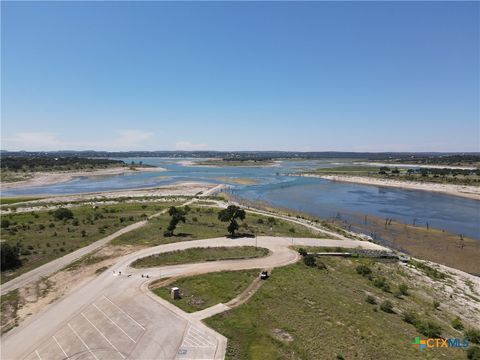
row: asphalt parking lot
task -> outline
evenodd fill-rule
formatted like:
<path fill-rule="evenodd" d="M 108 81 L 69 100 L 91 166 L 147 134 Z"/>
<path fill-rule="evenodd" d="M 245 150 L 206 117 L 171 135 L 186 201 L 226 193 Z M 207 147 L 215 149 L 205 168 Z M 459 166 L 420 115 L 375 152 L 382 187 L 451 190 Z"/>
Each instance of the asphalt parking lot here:
<path fill-rule="evenodd" d="M 104 359 L 119 360 L 126 359 L 132 351 L 147 328 L 139 322 L 131 315 L 107 297 L 103 296 L 86 307 L 80 313 L 70 320 L 48 340 L 25 358 L 29 360 L 59 360 L 67 358 L 72 359 L 83 359 L 100 360 Z"/>

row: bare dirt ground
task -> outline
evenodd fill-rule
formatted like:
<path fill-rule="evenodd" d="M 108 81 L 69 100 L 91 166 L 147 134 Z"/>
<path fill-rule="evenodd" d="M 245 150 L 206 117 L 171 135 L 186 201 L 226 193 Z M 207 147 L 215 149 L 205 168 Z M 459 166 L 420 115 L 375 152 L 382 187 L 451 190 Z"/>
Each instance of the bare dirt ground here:
<path fill-rule="evenodd" d="M 433 279 L 418 269 L 408 264 L 403 264 L 409 276 L 418 285 L 421 290 L 416 292 L 416 295 L 424 298 L 431 302 L 438 301 L 440 304 L 439 310 L 446 309 L 451 313 L 461 317 L 464 322 L 469 324 L 470 327 L 476 327 L 480 322 L 480 278 L 466 273 L 462 271 L 432 262 L 425 262 L 431 267 L 440 271 L 448 276 L 446 279 Z"/>

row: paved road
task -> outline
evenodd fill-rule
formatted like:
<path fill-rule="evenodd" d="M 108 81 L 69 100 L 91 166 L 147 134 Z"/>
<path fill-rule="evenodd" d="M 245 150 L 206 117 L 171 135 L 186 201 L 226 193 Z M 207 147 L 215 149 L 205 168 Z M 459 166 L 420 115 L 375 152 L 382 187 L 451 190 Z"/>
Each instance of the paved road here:
<path fill-rule="evenodd" d="M 158 253 L 195 247 L 238 246 L 255 245 L 255 239 L 250 238 L 234 239 L 220 238 L 168 244 L 142 250 L 122 257 L 113 267 L 62 299 L 48 306 L 40 313 L 31 317 L 2 337 L 2 359 L 26 359 L 30 360 L 81 359 L 99 360 L 110 359 L 224 359 L 226 345 L 226 338 L 205 326 L 200 319 L 228 309 L 226 305 L 220 304 L 196 314 L 188 314 L 148 291 L 148 284 L 156 279 L 175 276 L 230 270 L 271 268 L 288 265 L 298 260 L 298 254 L 289 248 L 292 244 L 292 239 L 283 237 L 258 237 L 258 246 L 268 248 L 271 254 L 265 258 L 211 262 L 179 265 L 146 269 L 133 269 L 129 265 L 138 258 Z M 295 238 L 292 245 L 339 247 L 359 247 L 371 249 L 386 249 L 373 243 L 351 240 Z M 140 275 L 149 273 L 150 278 L 146 279 Z"/>
<path fill-rule="evenodd" d="M 11 291 L 27 285 L 32 282 L 37 281 L 58 271 L 75 261 L 88 254 L 100 248 L 119 236 L 142 227 L 147 224 L 148 220 L 143 220 L 127 226 L 118 231 L 87 246 L 79 249 L 64 256 L 41 266 L 19 276 L 1 285 L 1 295 L 4 295 Z M 209 196 L 222 189 L 225 185 L 221 184 L 207 190 L 201 195 L 199 197 Z M 149 219 L 159 216 L 165 213 L 169 209 L 165 209 L 160 212 L 150 216 Z M 199 198 L 193 198 L 182 205 L 189 205 L 197 201 Z"/>

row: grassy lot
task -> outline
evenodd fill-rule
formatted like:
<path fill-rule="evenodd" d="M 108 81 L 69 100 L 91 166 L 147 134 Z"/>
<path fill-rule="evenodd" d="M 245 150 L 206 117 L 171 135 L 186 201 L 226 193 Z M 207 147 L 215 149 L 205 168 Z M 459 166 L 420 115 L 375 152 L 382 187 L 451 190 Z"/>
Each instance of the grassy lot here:
<path fill-rule="evenodd" d="M 113 241 L 112 244 L 120 245 L 127 244 L 132 244 L 153 246 L 167 243 L 200 239 L 219 237 L 227 235 L 227 229 L 228 223 L 220 222 L 217 217 L 219 209 L 214 208 L 196 207 L 192 207 L 190 212 L 188 213 L 186 223 L 180 223 L 175 231 L 175 236 L 166 238 L 163 234 L 167 227 L 170 220 L 170 216 L 165 214 L 149 221 L 146 226 L 121 236 Z M 325 237 L 324 235 L 310 230 L 300 225 L 277 219 L 271 218 L 266 216 L 247 213 L 245 221 L 241 224 L 239 233 L 247 236 L 262 235 L 301 237 L 313 237 L 318 238 Z"/>
<path fill-rule="evenodd" d="M 152 255 L 144 258 L 139 259 L 132 263 L 131 266 L 137 268 L 144 268 L 169 265 L 192 263 L 210 261 L 226 260 L 245 259 L 255 258 L 267 256 L 269 252 L 269 249 L 251 246 L 240 246 L 238 247 L 218 247 L 196 248 L 175 251 Z"/>
<path fill-rule="evenodd" d="M 301 263 L 273 270 L 272 275 L 250 300 L 239 307 L 206 320 L 207 324 L 228 338 L 227 359 L 415 359 L 465 359 L 464 350 L 448 349 L 421 351 L 410 345 L 416 336 L 425 337 L 418 332 L 415 326 L 402 320 L 402 313 L 407 310 L 413 310 L 423 322 L 431 320 L 440 325 L 441 336 L 463 337 L 461 333 L 450 326 L 450 322 L 453 317 L 446 309 L 432 310 L 431 299 L 421 292 L 421 286 L 407 277 L 397 263 L 386 261 L 375 261 L 362 258 L 356 259 L 328 257 L 319 259 L 326 265 L 327 270 L 321 270 L 316 267 L 308 267 Z M 371 271 L 372 280 L 357 273 L 356 267 L 361 264 L 368 266 Z M 399 296 L 397 290 L 403 281 L 409 285 L 408 295 Z M 388 299 L 393 305 L 393 313 L 383 311 L 379 305 Z M 377 287 L 383 275 L 388 286 Z"/>
<path fill-rule="evenodd" d="M 149 215 L 159 211 L 169 204 L 161 204 L 120 204 L 96 207 L 88 206 L 75 207 L 71 209 L 74 215 L 73 219 L 63 220 L 57 220 L 54 216 L 52 211 L 42 211 L 26 213 L 11 214 L 2 216 L 2 240 L 12 244 L 20 243 L 22 247 L 21 254 L 23 265 L 14 271 L 1 271 L 1 282 L 7 281 L 23 273 L 89 244 L 106 236 L 130 224 L 144 219 Z M 3 223 L 8 220 L 8 227 Z"/>
<path fill-rule="evenodd" d="M 328 175 L 365 176 L 380 179 L 401 180 L 408 181 L 427 182 L 462 185 L 475 185 L 480 186 L 480 172 L 477 170 L 454 170 L 432 169 L 421 169 L 417 171 L 404 168 L 397 168 L 392 163 L 392 166 L 386 167 L 352 166 L 348 166 L 329 168 L 322 168 L 306 172 L 309 174 Z M 412 164 L 412 169 L 416 166 Z"/>
<path fill-rule="evenodd" d="M 155 294 L 173 303 L 180 308 L 187 312 L 193 312 L 201 310 L 220 303 L 225 303 L 231 300 L 244 291 L 248 286 L 259 274 L 259 270 L 247 270 L 241 271 L 230 272 L 232 271 L 211 273 L 198 276 L 180 279 L 165 287 L 160 287 L 152 290 Z M 179 287 L 182 299 L 172 300 L 169 293 L 171 287 Z"/>

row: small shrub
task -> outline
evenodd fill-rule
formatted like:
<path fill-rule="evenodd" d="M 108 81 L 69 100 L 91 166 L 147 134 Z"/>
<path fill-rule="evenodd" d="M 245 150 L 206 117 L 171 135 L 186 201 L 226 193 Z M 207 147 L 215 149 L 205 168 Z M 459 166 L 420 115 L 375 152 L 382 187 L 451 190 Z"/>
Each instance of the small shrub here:
<path fill-rule="evenodd" d="M 10 221 L 7 219 L 2 219 L 1 222 L 1 228 L 5 229 L 9 227 L 10 225 Z"/>
<path fill-rule="evenodd" d="M 446 275 L 436 269 L 429 266 L 426 263 L 418 261 L 412 260 L 409 263 L 415 267 L 424 271 L 426 275 L 434 279 L 439 279 L 439 280 L 447 278 L 446 277 Z"/>
<path fill-rule="evenodd" d="M 393 313 L 393 305 L 389 300 L 385 300 L 385 301 L 381 303 L 380 308 L 383 311 L 387 313 Z"/>
<path fill-rule="evenodd" d="M 316 265 L 319 270 L 326 270 L 327 268 L 327 266 L 322 261 L 316 260 Z"/>
<path fill-rule="evenodd" d="M 417 330 L 425 336 L 431 338 L 437 338 L 441 337 L 441 334 L 442 330 L 441 326 L 432 321 L 425 321 L 427 322 L 422 322 L 417 324 L 416 326 Z"/>
<path fill-rule="evenodd" d="M 480 344 L 480 330 L 474 329 L 470 329 L 465 332 L 465 336 L 468 340 L 468 341 L 473 343 Z"/>
<path fill-rule="evenodd" d="M 307 251 L 303 248 L 299 248 L 298 251 L 299 254 L 304 257 L 305 256 L 307 255 Z"/>
<path fill-rule="evenodd" d="M 440 302 L 436 300 L 434 300 L 433 299 L 432 306 L 434 310 L 438 310 L 440 306 Z"/>
<path fill-rule="evenodd" d="M 419 318 L 417 314 L 413 311 L 409 310 L 405 311 L 404 311 L 402 315 L 402 320 L 410 324 L 415 325 L 419 323 Z"/>
<path fill-rule="evenodd" d="M 407 296 L 408 294 L 408 286 L 404 283 L 400 283 L 398 287 L 398 291 L 400 295 Z"/>
<path fill-rule="evenodd" d="M 303 257 L 303 260 L 304 264 L 310 267 L 314 267 L 316 263 L 316 260 L 314 256 L 310 254 L 307 254 L 307 255 Z"/>
<path fill-rule="evenodd" d="M 470 346 L 467 351 L 467 359 L 472 360 L 480 360 L 480 348 L 475 346 Z"/>
<path fill-rule="evenodd" d="M 289 230 L 290 233 L 295 233 L 295 228 L 291 227 Z"/>
<path fill-rule="evenodd" d="M 369 295 L 367 295 L 367 297 L 365 299 L 366 302 L 370 304 L 375 305 L 377 303 L 375 298 L 373 296 Z"/>
<path fill-rule="evenodd" d="M 390 290 L 390 286 L 387 282 L 385 278 L 385 277 L 382 276 L 380 277 L 375 278 L 373 284 L 374 286 L 379 288 L 386 292 L 389 292 Z"/>
<path fill-rule="evenodd" d="M 194 216 L 193 218 L 192 216 L 192 221 L 194 222 L 198 222 L 198 218 Z"/>
<path fill-rule="evenodd" d="M 451 325 L 454 329 L 459 330 L 463 330 L 464 327 L 462 322 L 460 318 L 458 316 L 451 321 Z"/>
<path fill-rule="evenodd" d="M 372 273 L 371 269 L 366 265 L 362 264 L 356 267 L 356 272 L 361 275 L 363 276 L 367 276 Z"/>
<path fill-rule="evenodd" d="M 267 220 L 270 225 L 272 225 L 276 224 L 276 219 L 273 217 L 268 217 L 268 218 Z"/>
<path fill-rule="evenodd" d="M 257 224 L 264 224 L 264 220 L 262 218 L 258 218 L 260 219 L 257 219 Z"/>

